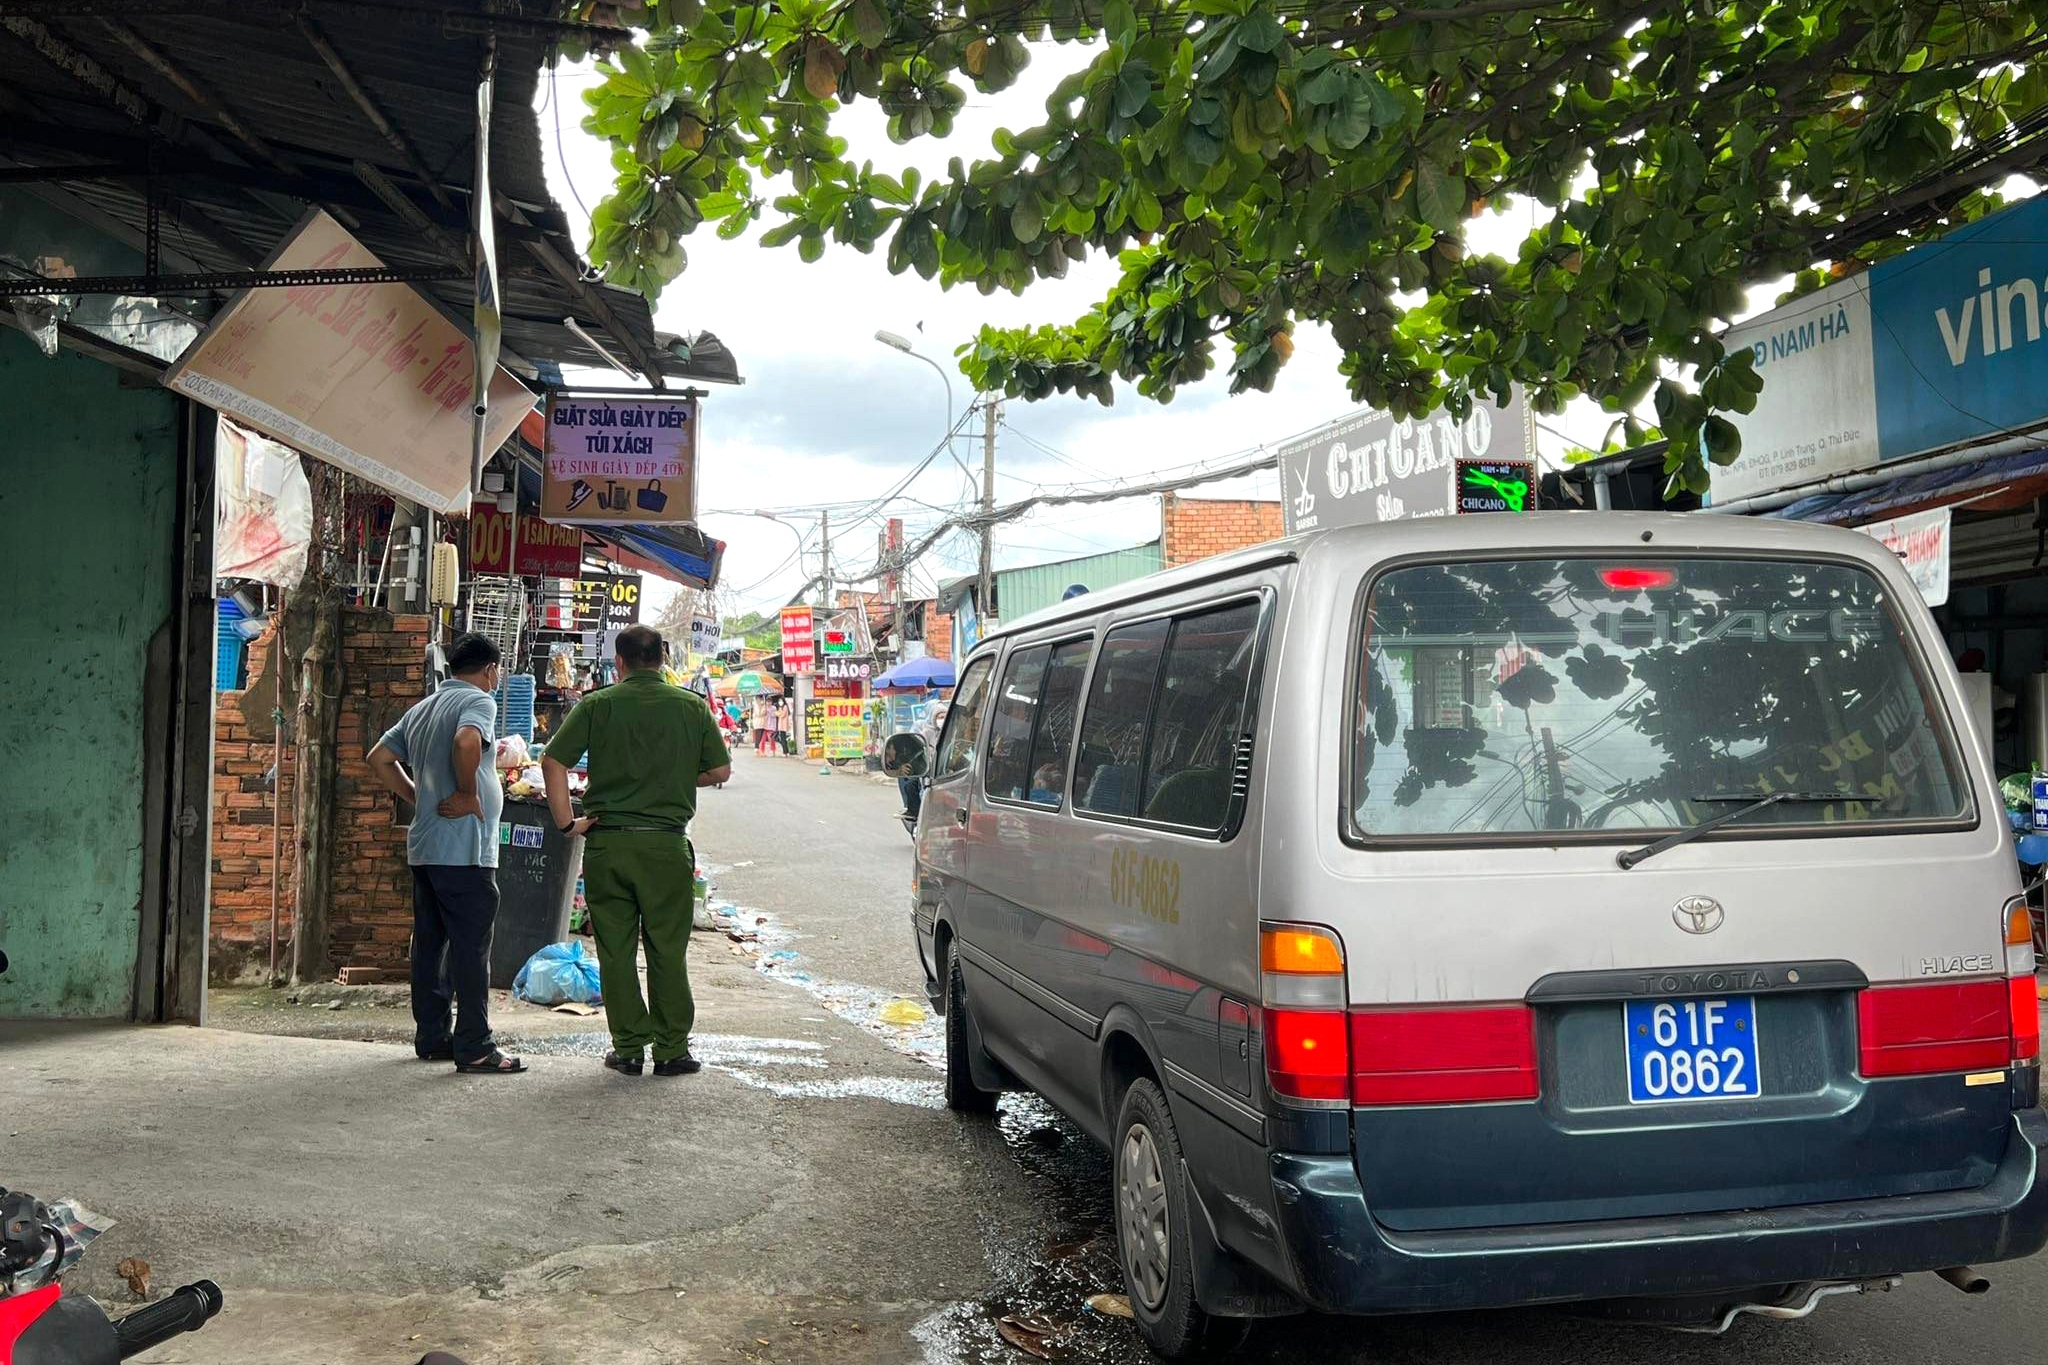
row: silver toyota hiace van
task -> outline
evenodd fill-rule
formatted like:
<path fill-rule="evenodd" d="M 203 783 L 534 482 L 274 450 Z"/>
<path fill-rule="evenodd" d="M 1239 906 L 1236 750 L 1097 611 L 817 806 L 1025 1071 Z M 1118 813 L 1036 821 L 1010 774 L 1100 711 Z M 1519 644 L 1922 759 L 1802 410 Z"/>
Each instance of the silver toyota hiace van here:
<path fill-rule="evenodd" d="M 947 1091 L 955 1109 L 989 1109 L 1003 1087 L 1036 1090 L 1109 1148 L 1121 1266 L 1143 1335 L 1168 1357 L 1199 1349 L 1214 1320 L 1300 1311 L 1380 1313 L 1567 1301 L 1630 1300 L 1633 1314 L 1723 1326 L 1745 1309 L 1792 1317 L 1825 1298 L 1928 1270 L 1974 1285 L 1969 1265 L 2030 1255 L 2048 1241 L 2033 948 L 2006 822 L 1935 625 L 1900 565 L 1876 541 L 1848 531 L 1719 517 L 1563 514 L 1456 517 L 1324 532 L 1194 564 L 1008 623 L 968 659 L 931 767 L 917 843 L 916 941 L 947 1030 Z"/>

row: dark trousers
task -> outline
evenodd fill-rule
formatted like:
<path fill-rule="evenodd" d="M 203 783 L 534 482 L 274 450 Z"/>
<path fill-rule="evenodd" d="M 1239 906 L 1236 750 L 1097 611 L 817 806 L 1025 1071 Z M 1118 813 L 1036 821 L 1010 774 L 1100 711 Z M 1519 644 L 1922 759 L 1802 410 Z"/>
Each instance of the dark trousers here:
<path fill-rule="evenodd" d="M 923 786 L 922 779 L 910 777 L 898 777 L 899 792 L 905 808 L 914 820 L 921 814 L 922 792 Z"/>
<path fill-rule="evenodd" d="M 411 996 L 416 1028 L 415 1051 L 423 1056 L 452 1045 L 457 1060 L 469 1063 L 489 1055 L 492 1045 L 488 1016 L 488 961 L 492 930 L 499 899 L 493 867 L 416 865 L 412 868 L 415 918 L 411 961 Z"/>

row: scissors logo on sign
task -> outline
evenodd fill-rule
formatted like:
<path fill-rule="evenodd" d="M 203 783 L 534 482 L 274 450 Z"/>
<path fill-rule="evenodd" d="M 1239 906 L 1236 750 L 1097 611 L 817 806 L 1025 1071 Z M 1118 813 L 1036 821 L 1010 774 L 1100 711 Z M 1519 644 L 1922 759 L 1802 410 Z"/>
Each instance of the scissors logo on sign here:
<path fill-rule="evenodd" d="M 1309 469 L 1305 466 L 1294 472 L 1300 490 L 1294 501 L 1294 512 L 1297 520 L 1305 518 L 1312 513 L 1317 499 L 1309 487 Z"/>

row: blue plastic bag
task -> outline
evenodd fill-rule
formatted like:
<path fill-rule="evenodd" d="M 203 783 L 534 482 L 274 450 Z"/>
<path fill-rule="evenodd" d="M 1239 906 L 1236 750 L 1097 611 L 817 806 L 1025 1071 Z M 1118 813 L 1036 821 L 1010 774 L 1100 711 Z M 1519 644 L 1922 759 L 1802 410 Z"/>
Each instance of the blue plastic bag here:
<path fill-rule="evenodd" d="M 551 944 L 537 951 L 521 969 L 511 988 L 516 999 L 550 1007 L 569 1002 L 595 1004 L 601 1001 L 600 976 L 597 961 L 585 954 L 581 942 Z"/>

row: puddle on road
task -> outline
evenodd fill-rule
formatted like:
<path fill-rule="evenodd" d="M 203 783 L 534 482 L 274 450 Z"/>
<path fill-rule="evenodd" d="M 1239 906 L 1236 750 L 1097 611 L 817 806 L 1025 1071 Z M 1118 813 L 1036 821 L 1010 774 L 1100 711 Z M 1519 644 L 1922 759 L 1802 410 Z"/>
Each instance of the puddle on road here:
<path fill-rule="evenodd" d="M 981 1231 L 992 1287 L 982 1299 L 952 1304 L 921 1321 L 912 1331 L 926 1365 L 1019 1365 L 1034 1358 L 1003 1338 L 1004 1319 L 1051 1329 L 1035 1338 L 1054 1360 L 1113 1365 L 1151 1361 L 1128 1320 L 1103 1316 L 1085 1306 L 1093 1294 L 1122 1292 L 1110 1212 L 1108 1156 L 1037 1096 L 1004 1095 L 995 1125 L 963 1124 L 963 1135 L 991 1162 L 1014 1161 L 1034 1189 L 1026 1204 L 1034 1215 L 1021 1224 L 1001 1220 L 992 1208 L 983 1214 Z M 943 1021 L 930 1013 L 913 1025 L 890 1024 L 883 1010 L 902 996 L 816 975 L 792 946 L 797 936 L 771 914 L 715 900 L 711 907 L 718 933 L 740 946 L 761 974 L 805 991 L 834 1016 L 853 1024 L 894 1050 L 940 1070 L 944 1059 Z M 705 1037 L 705 1063 L 755 1088 L 791 1098 L 873 1098 L 943 1110 L 942 1081 L 871 1076 L 814 1079 L 790 1074 L 762 1075 L 754 1058 L 714 1059 Z"/>
<path fill-rule="evenodd" d="M 944 1064 L 943 1021 L 914 1001 L 922 1018 L 912 1024 L 892 1024 L 882 1016 L 890 1006 L 907 999 L 899 994 L 817 975 L 808 968 L 802 955 L 790 946 L 798 937 L 771 914 L 716 900 L 711 905 L 715 931 L 739 946 L 760 974 L 803 990 L 832 1014 L 874 1036 L 894 1051 L 938 1068 Z"/>

